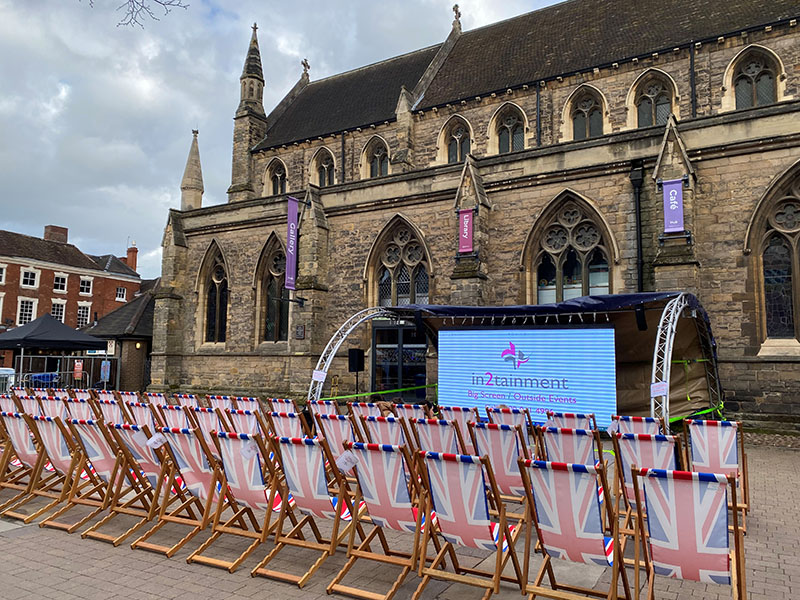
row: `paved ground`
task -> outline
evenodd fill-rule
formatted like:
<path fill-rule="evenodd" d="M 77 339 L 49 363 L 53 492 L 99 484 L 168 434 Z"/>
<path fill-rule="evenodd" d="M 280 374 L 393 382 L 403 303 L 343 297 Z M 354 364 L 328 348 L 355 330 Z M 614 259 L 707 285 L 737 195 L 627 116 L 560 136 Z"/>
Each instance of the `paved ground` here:
<path fill-rule="evenodd" d="M 249 571 L 268 551 L 270 543 L 260 548 L 233 574 L 214 568 L 185 562 L 186 557 L 206 536 L 202 533 L 171 559 L 145 551 L 133 550 L 126 544 L 116 548 L 102 542 L 82 539 L 78 535 L 0 519 L 0 598 L 7 600 L 26 598 L 58 599 L 165 598 L 326 598 L 325 587 L 345 562 L 345 552 L 339 552 L 328 560 L 303 590 L 292 585 L 261 578 L 250 578 Z M 764 446 L 752 446 L 749 451 L 753 508 L 748 521 L 748 534 L 745 541 L 748 595 L 753 600 L 786 600 L 800 598 L 800 557 L 797 552 L 800 541 L 800 451 Z M 731 588 L 658 578 L 655 597 L 673 600 L 687 598 L 731 598 Z M 366 563 L 355 566 L 345 583 L 380 592 L 388 589 L 398 571 L 394 567 Z M 575 566 L 559 560 L 557 575 L 565 581 L 600 587 L 609 581 L 608 571 L 597 567 Z M 436 582 L 428 586 L 424 597 L 457 600 L 480 597 L 479 589 Z M 308 562 L 308 551 L 287 550 L 273 565 L 298 572 L 300 566 Z M 219 556 L 227 558 L 235 555 L 247 545 L 243 540 L 226 539 L 213 547 Z M 416 588 L 418 579 L 411 574 L 395 598 L 408 599 Z M 160 531 L 155 541 L 180 538 L 186 530 L 173 525 L 170 533 Z M 519 589 L 504 583 L 499 598 L 520 598 Z M 391 538 L 399 550 L 410 543 L 411 536 L 397 535 Z M 473 552 L 472 563 L 481 562 L 485 556 Z M 536 557 L 531 560 L 531 570 L 535 571 L 541 559 Z M 119 530 L 130 522 L 119 519 Z"/>

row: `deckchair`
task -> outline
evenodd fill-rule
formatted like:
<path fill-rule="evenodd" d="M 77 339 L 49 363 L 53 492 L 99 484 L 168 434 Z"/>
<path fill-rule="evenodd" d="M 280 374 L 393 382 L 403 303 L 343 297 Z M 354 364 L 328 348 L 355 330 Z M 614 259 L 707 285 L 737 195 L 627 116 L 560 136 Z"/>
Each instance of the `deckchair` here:
<path fill-rule="evenodd" d="M 83 400 L 90 400 L 94 399 L 92 392 L 93 391 L 89 389 L 71 388 L 71 396 L 76 399 Z"/>
<path fill-rule="evenodd" d="M 464 448 L 466 454 L 474 454 L 475 450 L 472 446 L 472 441 L 468 439 L 467 432 L 468 428 L 466 424 L 470 421 L 479 421 L 477 409 L 469 407 L 449 406 L 445 406 L 439 405 L 439 411 L 440 419 L 457 422 L 460 432 L 464 434 L 463 442 Z"/>
<path fill-rule="evenodd" d="M 21 415 L 28 426 L 28 433 L 41 448 L 42 460 L 46 460 L 51 467 L 47 472 L 42 467 L 32 479 L 30 489 L 12 504 L 6 503 L 0 514 L 5 517 L 16 518 L 27 524 L 33 521 L 67 499 L 76 473 L 79 455 L 69 432 L 59 417 Z M 50 502 L 31 513 L 22 513 L 18 510 L 30 501 L 37 498 L 47 498 Z"/>
<path fill-rule="evenodd" d="M 235 408 L 242 410 L 250 410 L 256 412 L 262 412 L 262 406 L 259 397 L 245 397 L 235 396 L 234 399 Z"/>
<path fill-rule="evenodd" d="M 18 493 L 0 506 L 0 510 L 10 507 L 30 492 L 39 479 L 47 456 L 37 448 L 24 413 L 1 411 L 0 417 L 6 440 L 0 460 L 0 490 L 9 489 Z"/>
<path fill-rule="evenodd" d="M 527 519 L 524 570 L 524 582 L 528 581 L 532 539 L 531 530 L 535 525 L 539 548 L 544 557 L 538 572 L 532 583 L 527 583 L 525 590 L 531 599 L 538 595 L 563 599 L 593 597 L 617 598 L 619 578 L 622 578 L 624 597 L 631 598 L 627 575 L 621 559 L 623 550 L 620 546 L 618 520 L 613 518 L 612 501 L 609 495 L 601 501 L 599 491 L 608 490 L 605 467 L 601 464 L 594 465 L 547 462 L 520 459 L 519 465 L 525 487 L 531 519 Z M 611 583 L 607 592 L 557 582 L 552 564 L 553 557 L 573 562 L 612 567 Z M 606 537 L 604 522 L 613 523 L 612 537 Z M 546 575 L 551 587 L 541 586 Z"/>
<path fill-rule="evenodd" d="M 421 551 L 427 555 L 428 541 L 434 536 L 441 536 L 444 542 L 429 568 L 420 559 L 418 574 L 423 578 L 412 597 L 418 600 L 432 578 L 485 588 L 484 599 L 499 591 L 501 580 L 515 583 L 523 590 L 524 582 L 514 545 L 522 529 L 519 525 L 509 525 L 505 509 L 488 458 L 466 455 L 420 452 L 424 485 L 426 496 L 425 522 L 429 524 L 435 511 L 438 527 L 425 527 Z M 492 552 L 495 556 L 494 569 L 490 571 L 467 567 L 459 563 L 455 549 L 456 545 Z M 496 499 L 498 522 L 491 519 L 487 499 L 487 491 Z M 516 576 L 512 577 L 501 574 L 510 558 Z M 453 567 L 452 572 L 439 568 L 448 554 Z"/>
<path fill-rule="evenodd" d="M 294 399 L 284 398 L 267 398 L 266 402 L 270 412 L 294 413 L 299 414 L 302 412 L 297 405 Z"/>
<path fill-rule="evenodd" d="M 179 406 L 188 406 L 193 407 L 200 406 L 198 397 L 193 394 L 182 394 L 174 393 L 173 397 Z M 166 402 L 163 403 L 166 404 Z"/>
<path fill-rule="evenodd" d="M 168 404 L 167 398 L 164 393 L 154 392 L 145 392 L 142 397 L 141 400 L 146 402 L 155 406 L 161 405 Z"/>
<path fill-rule="evenodd" d="M 67 397 L 63 397 L 63 401 L 66 407 L 67 412 L 72 418 L 83 419 L 92 419 L 96 416 L 92 407 L 92 403 L 84 399 L 79 399 Z"/>
<path fill-rule="evenodd" d="M 609 429 L 609 433 L 627 433 L 657 435 L 666 435 L 668 432 L 663 418 L 612 415 Z"/>
<path fill-rule="evenodd" d="M 224 412 L 227 409 L 231 409 L 235 408 L 234 401 L 233 397 L 225 395 L 206 395 L 206 400 L 210 408 L 217 408 Z"/>
<path fill-rule="evenodd" d="M 53 388 L 49 391 L 52 392 L 48 395 L 60 398 L 71 398 L 70 390 L 66 388 Z"/>
<path fill-rule="evenodd" d="M 124 468 L 124 461 L 110 433 L 103 425 L 102 421 L 76 419 L 68 419 L 67 425 L 80 451 L 80 458 L 77 469 L 81 477 L 73 477 L 73 483 L 66 505 L 40 523 L 40 527 L 52 527 L 72 533 L 99 514 L 109 508 L 116 486 L 121 478 L 129 483 L 118 491 L 122 495 L 138 491 L 139 484 L 130 472 Z M 77 506 L 86 506 L 94 509 L 77 521 L 65 522 L 58 519 Z"/>
<path fill-rule="evenodd" d="M 214 434 L 225 429 L 224 423 L 221 419 L 221 414 L 217 409 L 201 407 L 197 406 L 193 407 L 185 406 L 183 409 L 190 423 L 192 428 L 199 428 L 206 437 L 206 440 L 210 442 L 214 438 Z"/>
<path fill-rule="evenodd" d="M 265 414 L 271 435 L 279 437 L 310 437 L 310 433 L 302 416 L 297 413 L 285 413 L 272 411 Z"/>
<path fill-rule="evenodd" d="M 364 439 L 367 439 L 367 434 L 362 428 L 360 421 L 360 416 L 381 416 L 381 411 L 377 404 L 378 403 L 364 402 L 348 402 L 347 404 L 349 413 L 353 416 L 355 427 L 359 429 L 361 434 Z"/>
<path fill-rule="evenodd" d="M 530 413 L 527 408 L 505 407 L 486 407 L 486 411 L 489 421 L 493 423 L 504 424 L 512 426 L 520 426 L 526 440 L 529 433 L 533 428 Z"/>
<path fill-rule="evenodd" d="M 415 570 L 420 548 L 420 537 L 424 529 L 424 499 L 419 481 L 409 454 L 405 447 L 393 445 L 345 442 L 345 448 L 355 456 L 357 463 L 355 468 L 358 484 L 354 506 L 364 501 L 373 527 L 359 545 L 355 545 L 356 527 L 351 528 L 347 554 L 349 559 L 326 589 L 328 593 L 338 593 L 368 600 L 391 600 L 409 573 Z M 403 568 L 385 596 L 371 590 L 341 584 L 346 575 L 360 558 Z M 391 550 L 383 529 L 414 534 L 408 552 Z M 382 552 L 373 551 L 370 546 L 377 535 Z"/>
<path fill-rule="evenodd" d="M 672 578 L 731 585 L 734 600 L 747 599 L 744 562 L 743 533 L 739 526 L 738 511 L 732 511 L 732 547 L 729 535 L 728 505 L 736 505 L 736 483 L 733 475 L 651 469 L 632 470 L 632 477 L 638 510 L 635 542 L 644 541 L 644 560 L 647 572 L 647 599 L 654 599 L 654 575 L 663 575 Z M 647 533 L 645 529 L 641 507 L 645 507 L 647 514 Z M 638 599 L 639 569 L 634 572 Z"/>
<path fill-rule="evenodd" d="M 365 536 L 358 521 L 366 507 L 360 506 L 354 510 L 347 485 L 337 469 L 329 469 L 333 480 L 327 481 L 325 463 L 334 464 L 334 459 L 324 438 L 273 438 L 274 453 L 279 460 L 285 477 L 280 494 L 284 497 L 292 496 L 296 507 L 303 516 L 287 533 L 284 529 L 289 513 L 295 510 L 289 502 L 283 502 L 276 533 L 276 547 L 252 570 L 251 575 L 259 575 L 293 583 L 302 588 L 309 579 L 349 536 L 351 527 L 356 526 L 362 540 Z M 267 569 L 267 565 L 287 546 L 302 548 L 316 551 L 320 555 L 301 576 L 282 571 Z M 323 538 L 316 523 L 316 518 L 333 520 L 330 538 Z M 306 524 L 310 528 L 314 540 L 305 539 L 302 532 Z"/>
<path fill-rule="evenodd" d="M 28 395 L 36 397 L 40 397 L 52 395 L 48 388 L 29 388 L 29 392 Z"/>
<path fill-rule="evenodd" d="M 52 396 L 38 397 L 41 408 L 41 414 L 44 416 L 58 417 L 64 419 L 71 417 L 63 398 Z M 75 418 L 79 418 L 76 415 Z"/>
<path fill-rule="evenodd" d="M 541 439 L 541 446 L 545 451 L 546 461 L 585 464 L 593 464 L 603 459 L 602 444 L 597 430 L 592 430 L 552 427 L 537 428 Z"/>
<path fill-rule="evenodd" d="M 733 475 L 741 489 L 735 507 L 742 512 L 742 531 L 746 533 L 746 516 L 749 511 L 749 475 L 740 422 L 730 421 L 700 420 L 688 419 L 684 421 L 684 436 L 691 448 L 691 454 L 687 449 L 685 462 L 691 471 L 703 471 Z"/>
<path fill-rule="evenodd" d="M 212 517 L 212 508 L 217 500 L 219 493 L 223 493 L 227 499 L 228 494 L 221 486 L 223 475 L 200 431 L 186 428 L 177 428 L 161 427 L 156 431 L 167 439 L 168 444 L 162 447 L 167 451 L 170 460 L 157 523 L 131 544 L 131 548 L 149 550 L 171 557 L 189 541 L 208 526 Z M 181 524 L 192 528 L 181 540 L 170 546 L 147 541 L 168 523 Z M 186 495 L 184 500 L 167 512 L 169 507 L 166 499 L 173 489 L 182 489 Z"/>
<path fill-rule="evenodd" d="M 158 414 L 161 416 L 161 420 L 166 427 L 181 429 L 186 428 L 191 424 L 181 405 L 175 405 L 164 404 L 156 406 Z"/>
<path fill-rule="evenodd" d="M 16 412 L 18 408 L 14 402 L 13 397 L 8 394 L 0 394 L 0 411 L 9 412 Z"/>
<path fill-rule="evenodd" d="M 124 405 L 115 399 L 97 399 L 94 403 L 96 414 L 96 418 L 101 418 L 107 423 L 121 423 L 130 421 L 129 417 L 124 410 Z"/>
<path fill-rule="evenodd" d="M 627 433 L 616 433 L 612 437 L 618 467 L 616 471 L 616 481 L 618 485 L 615 490 L 624 488 L 624 500 L 626 508 L 626 514 L 625 527 L 631 526 L 629 519 L 635 504 L 634 489 L 630 474 L 632 467 L 643 468 L 652 468 L 666 470 L 678 470 L 681 466 L 678 462 L 682 457 L 681 442 L 679 436 L 671 436 Z"/>
<path fill-rule="evenodd" d="M 441 419 L 417 419 L 411 422 L 411 430 L 416 442 L 416 447 L 420 450 L 448 453 L 462 454 L 466 451 L 464 441 L 458 422 Z"/>
<path fill-rule="evenodd" d="M 223 465 L 221 487 L 228 490 L 229 500 L 221 495 L 218 500 L 210 537 L 187 558 L 187 563 L 195 562 L 226 569 L 232 574 L 249 555 L 268 539 L 277 527 L 278 519 L 272 520 L 273 508 L 278 490 L 278 475 L 260 434 L 217 432 L 213 439 Z M 236 535 L 253 541 L 234 561 L 206 556 L 206 551 L 224 534 Z M 234 512 L 223 521 L 222 513 L 227 506 Z M 264 514 L 260 518 L 256 512 Z"/>
<path fill-rule="evenodd" d="M 312 414 L 328 414 L 335 415 L 339 414 L 338 405 L 336 401 L 326 400 L 312 400 L 308 402 L 308 406 Z"/>
<path fill-rule="evenodd" d="M 142 425 L 147 425 L 152 428 L 162 425 L 160 414 L 155 410 L 151 404 L 147 403 L 136 402 L 130 401 L 125 404 L 125 407 L 129 413 L 133 422 Z"/>
<path fill-rule="evenodd" d="M 503 502 L 511 502 L 524 503 L 525 499 L 524 485 L 519 471 L 518 460 L 522 458 L 527 460 L 529 456 L 522 428 L 518 425 L 491 423 L 478 423 L 468 422 L 469 433 L 474 445 L 480 456 L 487 456 L 492 467 L 495 481 Z"/>
<path fill-rule="evenodd" d="M 150 436 L 147 426 L 117 423 L 107 425 L 122 457 L 123 468 L 127 470 L 136 482 L 135 489 L 126 495 L 122 494 L 124 479 L 120 477 L 114 488 L 109 506 L 109 513 L 102 519 L 81 534 L 82 538 L 90 538 L 112 543 L 115 547 L 156 516 L 159 505 L 159 496 L 165 477 L 164 454 L 157 448 L 153 449 L 147 446 L 147 441 Z M 119 535 L 103 534 L 98 530 L 120 515 L 132 516 L 138 519 L 133 525 Z"/>
<path fill-rule="evenodd" d="M 353 425 L 353 419 L 352 415 L 327 414 L 321 413 L 314 413 L 318 428 L 318 432 L 327 442 L 330 450 L 334 457 L 338 457 L 343 451 L 345 442 L 352 442 L 362 440 L 358 437 L 359 431 Z"/>
<path fill-rule="evenodd" d="M 98 391 L 98 398 L 104 397 L 107 399 L 117 399 L 126 405 L 131 402 L 144 402 L 138 392 L 130 391 L 105 392 Z"/>
<path fill-rule="evenodd" d="M 259 412 L 246 409 L 225 409 L 224 414 L 230 424 L 236 432 L 243 433 L 262 433 L 260 422 L 258 418 Z"/>
<path fill-rule="evenodd" d="M 552 411 L 546 411 L 547 420 L 546 427 L 553 427 L 577 429 L 592 430 L 596 430 L 597 427 L 594 413 L 583 414 L 579 413 L 558 412 Z"/>
<path fill-rule="evenodd" d="M 412 453 L 414 450 L 414 441 L 410 433 L 406 424 L 405 419 L 391 416 L 384 417 L 371 415 L 366 417 L 361 416 L 362 430 L 366 432 L 367 439 L 370 443 L 377 444 L 387 444 L 397 446 L 406 446 Z"/>
<path fill-rule="evenodd" d="M 34 396 L 22 395 L 24 396 L 17 396 L 17 403 L 19 412 L 32 415 L 42 415 L 42 410 L 38 398 Z"/>
<path fill-rule="evenodd" d="M 423 418 L 423 419 L 431 417 L 429 409 L 427 404 L 396 404 L 393 406 L 398 417 L 404 417 L 408 423 L 413 419 Z"/>

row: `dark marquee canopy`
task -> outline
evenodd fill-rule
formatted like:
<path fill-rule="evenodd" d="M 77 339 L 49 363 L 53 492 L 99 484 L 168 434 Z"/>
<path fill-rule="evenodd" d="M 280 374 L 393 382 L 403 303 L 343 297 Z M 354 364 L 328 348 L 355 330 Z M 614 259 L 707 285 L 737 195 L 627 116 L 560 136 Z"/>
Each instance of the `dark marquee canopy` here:
<path fill-rule="evenodd" d="M 0 335 L 0 349 L 36 349 L 59 350 L 98 350 L 107 348 L 106 341 L 86 334 L 71 328 L 47 313 L 31 322 L 8 331 Z"/>

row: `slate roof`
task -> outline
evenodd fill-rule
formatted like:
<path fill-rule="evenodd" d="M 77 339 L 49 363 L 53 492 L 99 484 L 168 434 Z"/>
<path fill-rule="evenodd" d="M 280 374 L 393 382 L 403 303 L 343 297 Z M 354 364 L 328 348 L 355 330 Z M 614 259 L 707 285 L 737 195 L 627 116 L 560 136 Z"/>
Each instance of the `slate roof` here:
<path fill-rule="evenodd" d="M 411 91 L 435 55 L 440 44 L 341 74 L 309 83 L 275 123 L 271 123 L 264 140 L 256 146 L 255 151 L 318 136 L 394 119 L 402 84 Z"/>
<path fill-rule="evenodd" d="M 103 338 L 119 338 L 123 337 L 136 338 L 151 338 L 153 334 L 153 319 L 155 302 L 154 291 L 159 279 L 155 279 L 153 286 L 147 291 L 136 296 L 131 300 L 98 320 L 96 324 L 88 326 L 82 330 L 90 335 Z"/>
<path fill-rule="evenodd" d="M 0 230 L 0 252 L 3 256 L 26 258 L 47 262 L 88 269 L 97 270 L 98 264 L 72 244 L 45 240 L 44 239 L 8 231 Z"/>
<path fill-rule="evenodd" d="M 89 255 L 100 268 L 101 269 L 107 272 L 137 277 L 139 276 L 137 272 L 123 262 L 117 257 L 111 254 L 97 256 Z"/>
<path fill-rule="evenodd" d="M 635 57 L 668 51 L 693 41 L 706 40 L 800 15 L 799 0 L 727 0 L 570 0 L 555 5 L 461 34 L 441 67 L 416 104 L 415 109 L 423 109 L 581 71 Z M 260 150 L 393 119 L 401 85 L 413 90 L 441 45 L 437 45 L 308 84 L 274 122 L 268 118 L 269 128 L 265 138 L 253 150 Z"/>

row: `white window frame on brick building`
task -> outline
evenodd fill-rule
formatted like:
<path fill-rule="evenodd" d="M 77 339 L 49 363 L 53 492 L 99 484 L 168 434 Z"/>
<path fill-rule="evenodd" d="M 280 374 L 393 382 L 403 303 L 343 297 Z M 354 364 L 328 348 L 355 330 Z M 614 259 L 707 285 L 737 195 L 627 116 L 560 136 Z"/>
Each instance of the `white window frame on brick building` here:
<path fill-rule="evenodd" d="M 6 281 L 6 274 L 8 269 L 8 265 L 3 263 L 0 263 L 0 285 L 4 285 Z"/>
<path fill-rule="evenodd" d="M 17 311 L 16 320 L 17 326 L 25 325 L 35 319 L 37 315 L 38 305 L 38 299 L 26 297 L 18 297 L 17 302 Z M 23 304 L 31 309 L 25 309 L 25 313 L 23 315 Z"/>
<path fill-rule="evenodd" d="M 115 296 L 115 300 L 119 302 L 127 302 L 127 289 L 123 286 L 117 286 Z"/>
<path fill-rule="evenodd" d="M 92 302 L 78 302 L 77 314 L 76 327 L 79 329 L 88 325 L 91 321 L 91 310 Z"/>
<path fill-rule="evenodd" d="M 53 299 L 50 314 L 56 319 L 63 323 L 65 322 L 66 306 L 66 299 Z"/>
<path fill-rule="evenodd" d="M 21 267 L 20 272 L 20 287 L 27 289 L 38 289 L 39 285 L 41 271 L 30 267 Z"/>
<path fill-rule="evenodd" d="M 91 296 L 93 292 L 93 277 L 81 276 L 80 278 L 79 291 L 79 295 L 84 296 Z"/>
<path fill-rule="evenodd" d="M 3 309 L 5 292 L 0 292 L 0 325 L 4 325 L 3 314 Z"/>
<path fill-rule="evenodd" d="M 68 274 L 61 272 L 54 273 L 53 292 L 62 294 L 67 293 L 68 281 Z M 60 282 L 64 285 L 59 285 Z"/>

